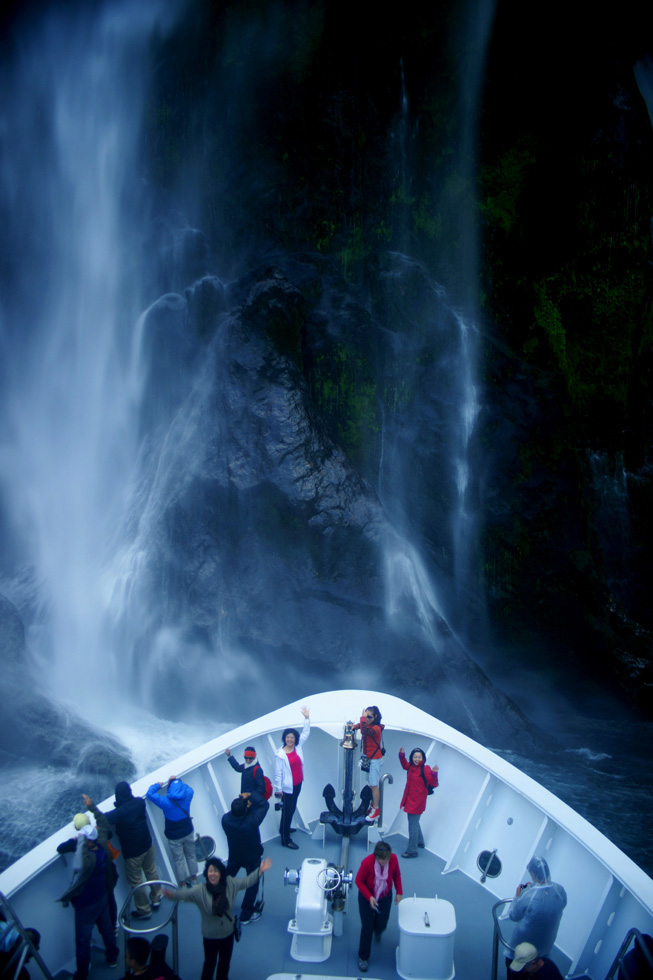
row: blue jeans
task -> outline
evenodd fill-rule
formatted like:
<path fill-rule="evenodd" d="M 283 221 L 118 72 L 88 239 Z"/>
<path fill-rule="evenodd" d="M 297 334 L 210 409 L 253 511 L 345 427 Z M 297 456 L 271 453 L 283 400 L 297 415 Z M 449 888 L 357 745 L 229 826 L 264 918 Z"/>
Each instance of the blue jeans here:
<path fill-rule="evenodd" d="M 418 845 L 424 845 L 424 841 L 420 825 L 420 820 L 421 814 L 407 814 L 408 822 L 409 836 L 407 852 L 411 854 L 417 854 L 418 850 Z"/>
<path fill-rule="evenodd" d="M 91 905 L 75 907 L 76 972 L 73 980 L 86 980 L 89 970 L 91 951 L 91 939 L 94 927 L 97 924 L 105 946 L 107 962 L 115 962 L 119 956 L 119 952 L 115 939 L 114 928 L 111 923 L 107 896 L 105 895 L 101 900 Z"/>

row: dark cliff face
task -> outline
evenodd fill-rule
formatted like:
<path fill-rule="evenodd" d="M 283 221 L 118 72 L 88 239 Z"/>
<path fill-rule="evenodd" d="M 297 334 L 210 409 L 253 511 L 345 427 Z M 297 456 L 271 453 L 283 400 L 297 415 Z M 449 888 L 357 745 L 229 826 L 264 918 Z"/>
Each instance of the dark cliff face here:
<path fill-rule="evenodd" d="M 130 610 L 125 610 L 127 632 L 138 636 L 140 670 L 160 711 L 182 718 L 190 705 L 198 712 L 241 700 L 246 682 L 248 704 L 277 704 L 311 689 L 378 685 L 438 711 L 441 718 L 493 745 L 534 744 L 531 727 L 515 704 L 494 688 L 439 614 L 419 615 L 420 594 L 399 584 L 393 592 L 398 609 L 388 612 L 388 556 L 415 573 L 410 547 L 369 483 L 355 464 L 362 435 L 374 430 L 374 417 L 358 432 L 361 398 L 353 381 L 333 398 L 333 365 L 345 376 L 361 355 L 348 330 L 355 322 L 373 338 L 380 363 L 389 360 L 399 338 L 369 315 L 321 258 L 279 256 L 295 283 L 274 266 L 223 289 L 203 279 L 185 297 L 165 297 L 151 308 L 143 328 L 153 351 L 161 322 L 174 337 L 184 334 L 198 346 L 191 394 L 180 404 L 160 409 L 156 373 L 145 392 L 143 412 L 152 454 L 145 493 L 156 505 L 142 521 L 138 547 L 146 558 Z M 425 456 L 429 421 L 412 416 L 415 457 Z M 161 671 L 156 651 L 166 633 L 174 634 L 175 655 Z M 387 304 L 394 304 L 403 290 L 399 275 L 384 287 Z M 389 389 L 395 371 L 377 370 L 378 390 Z M 211 290 L 234 308 L 221 312 L 208 298 Z M 418 386 L 402 398 L 421 404 Z M 435 540 L 441 538 L 441 517 L 430 530 Z M 199 313 L 209 306 L 216 311 L 210 320 Z M 368 466 L 381 449 L 377 446 L 367 459 Z M 419 518 L 426 525 L 428 507 Z"/>
<path fill-rule="evenodd" d="M 537 29 L 526 23 L 517 4 L 499 3 L 490 55 L 481 133 L 480 203 L 483 233 L 483 279 L 492 338 L 486 353 L 486 377 L 491 405 L 492 469 L 486 501 L 485 544 L 489 591 L 498 637 L 518 654 L 520 645 L 538 636 L 551 651 L 556 675 L 571 663 L 577 672 L 619 686 L 629 701 L 651 711 L 651 607 L 646 593 L 653 543 L 649 518 L 653 489 L 650 472 L 652 419 L 653 289 L 651 243 L 653 130 L 632 69 L 651 39 L 636 9 L 628 7 L 610 24 L 550 12 Z"/>
<path fill-rule="evenodd" d="M 631 67 L 645 52 L 646 33 L 634 9 L 588 21 L 555 4 L 537 24 L 512 0 L 501 0 L 496 7 L 481 103 L 476 208 L 465 220 L 479 224 L 483 407 L 478 423 L 475 496 L 483 530 L 472 578 L 487 600 L 489 635 L 504 652 L 506 672 L 530 645 L 547 653 L 554 676 L 571 664 L 578 676 L 596 674 L 598 685 L 617 683 L 628 701 L 650 709 L 651 657 L 646 579 L 651 565 L 651 357 L 653 334 L 650 254 L 652 131 Z M 303 370 L 313 407 L 352 464 L 374 484 L 379 472 L 383 370 L 379 357 L 379 324 L 401 332 L 402 305 L 381 312 L 386 250 L 399 249 L 423 261 L 448 289 L 454 301 L 465 301 L 461 265 L 474 259 L 464 252 L 461 214 L 471 198 L 462 160 L 460 108 L 466 97 L 469 4 L 439 4 L 390 25 L 377 18 L 358 36 L 340 4 L 255 4 L 246 17 L 236 4 L 197 5 L 182 30 L 166 43 L 161 73 L 151 92 L 149 144 L 153 181 L 191 202 L 206 233 L 216 268 L 228 269 L 234 255 L 248 263 L 267 251 L 288 256 L 306 249 L 335 268 L 354 301 L 340 317 L 338 341 L 326 338 L 320 319 L 310 318 L 302 335 L 275 333 Z M 407 452 L 408 520 L 436 566 L 448 565 L 440 518 L 443 502 L 430 476 L 440 471 L 436 438 Z M 595 460 L 618 478 L 622 466 L 626 473 L 628 526 L 621 541 L 611 541 Z M 322 288 L 319 275 L 297 283 L 310 296 Z M 174 86 L 180 72 L 187 79 L 183 91 Z M 608 552 L 621 552 L 618 572 Z"/>

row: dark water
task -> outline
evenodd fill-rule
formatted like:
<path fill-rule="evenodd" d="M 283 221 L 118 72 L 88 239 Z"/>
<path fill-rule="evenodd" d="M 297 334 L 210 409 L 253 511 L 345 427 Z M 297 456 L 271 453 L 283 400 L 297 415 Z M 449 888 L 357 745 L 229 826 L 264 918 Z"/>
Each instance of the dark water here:
<path fill-rule="evenodd" d="M 653 775 L 653 756 L 650 750 L 653 738 L 653 722 L 597 720 L 583 722 L 578 726 L 585 731 L 576 731 L 565 739 L 566 745 L 553 755 L 538 759 L 515 752 L 499 751 L 501 756 L 539 782 L 584 817 L 615 844 L 648 874 L 653 876 L 653 829 L 651 818 Z"/>

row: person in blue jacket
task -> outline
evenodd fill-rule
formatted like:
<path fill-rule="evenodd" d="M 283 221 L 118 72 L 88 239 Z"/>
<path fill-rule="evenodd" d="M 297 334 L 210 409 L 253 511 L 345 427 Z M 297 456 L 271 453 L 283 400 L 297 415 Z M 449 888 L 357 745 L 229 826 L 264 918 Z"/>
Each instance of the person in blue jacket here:
<path fill-rule="evenodd" d="M 162 809 L 165 817 L 165 835 L 169 843 L 170 851 L 173 858 L 178 883 L 181 887 L 184 883 L 192 885 L 197 883 L 198 866 L 196 858 L 194 828 L 190 813 L 190 806 L 194 793 L 193 789 L 175 776 L 171 776 L 166 784 L 156 783 L 149 787 L 146 795 L 151 802 Z M 161 795 L 161 789 L 165 795 Z"/>

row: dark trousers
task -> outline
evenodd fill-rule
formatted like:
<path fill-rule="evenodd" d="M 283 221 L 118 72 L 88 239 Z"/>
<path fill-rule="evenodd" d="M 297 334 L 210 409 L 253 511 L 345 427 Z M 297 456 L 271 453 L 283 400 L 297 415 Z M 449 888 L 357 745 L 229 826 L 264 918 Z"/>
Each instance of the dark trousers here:
<path fill-rule="evenodd" d="M 258 880 L 256 883 L 246 890 L 242 903 L 241 910 L 241 921 L 245 921 L 250 918 L 254 910 L 259 884 Z M 227 865 L 226 874 L 229 877 L 235 877 L 242 866 L 247 874 L 249 874 L 257 869 L 260 863 L 260 859 L 253 863 L 243 864 L 239 864 L 230 858 Z"/>
<path fill-rule="evenodd" d="M 286 844 L 291 841 L 290 830 L 291 822 L 296 809 L 298 796 L 301 790 L 302 782 L 294 786 L 292 794 L 283 793 L 280 826 L 280 833 L 282 844 Z"/>
<path fill-rule="evenodd" d="M 97 924 L 105 946 L 107 962 L 112 962 L 118 959 L 119 952 L 115 939 L 114 928 L 111 923 L 107 896 L 105 895 L 100 901 L 88 906 L 79 906 L 75 908 L 75 926 L 76 958 L 77 966 L 75 974 L 75 980 L 86 980 L 89 970 L 91 951 L 91 939 L 94 927 Z"/>
<path fill-rule="evenodd" d="M 228 980 L 229 969 L 234 945 L 234 933 L 232 932 L 228 937 L 220 939 L 203 938 L 204 952 L 205 957 L 200 980 L 212 980 L 217 962 L 217 980 Z"/>
<path fill-rule="evenodd" d="M 369 960 L 371 951 L 372 934 L 380 935 L 385 929 L 387 925 L 392 905 L 392 890 L 378 901 L 378 911 L 374 910 L 360 892 L 358 893 L 359 909 L 361 920 L 361 931 L 358 956 L 363 960 Z"/>

